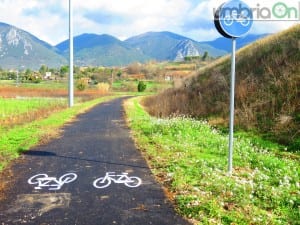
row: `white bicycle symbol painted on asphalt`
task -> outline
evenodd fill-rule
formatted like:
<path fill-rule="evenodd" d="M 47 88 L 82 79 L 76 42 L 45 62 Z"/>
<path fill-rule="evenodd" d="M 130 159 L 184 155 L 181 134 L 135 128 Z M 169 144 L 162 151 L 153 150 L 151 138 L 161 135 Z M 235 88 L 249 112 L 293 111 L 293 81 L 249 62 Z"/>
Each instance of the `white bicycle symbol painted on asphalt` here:
<path fill-rule="evenodd" d="M 242 14 L 244 13 L 238 14 L 238 12 L 234 11 L 230 14 L 232 15 L 226 15 L 224 18 L 224 24 L 227 26 L 231 26 L 234 22 L 235 21 L 241 24 L 242 26 L 247 27 L 250 23 L 250 18 L 244 15 Z"/>
<path fill-rule="evenodd" d="M 97 179 L 93 182 L 94 187 L 97 188 L 105 188 L 107 187 L 113 182 L 117 184 L 123 184 L 127 186 L 127 187 L 134 188 L 139 186 L 142 184 L 142 180 L 138 177 L 132 176 L 128 176 L 127 177 L 128 173 L 123 173 L 120 175 L 116 175 L 115 172 L 107 172 L 105 176 Z"/>
<path fill-rule="evenodd" d="M 50 177 L 46 174 L 39 174 L 35 175 L 28 179 L 28 183 L 31 184 L 38 185 L 34 188 L 37 190 L 40 190 L 44 188 L 50 188 L 47 190 L 60 190 L 63 185 L 75 181 L 77 178 L 77 174 L 73 173 L 68 173 L 63 175 L 58 179 L 55 177 Z"/>

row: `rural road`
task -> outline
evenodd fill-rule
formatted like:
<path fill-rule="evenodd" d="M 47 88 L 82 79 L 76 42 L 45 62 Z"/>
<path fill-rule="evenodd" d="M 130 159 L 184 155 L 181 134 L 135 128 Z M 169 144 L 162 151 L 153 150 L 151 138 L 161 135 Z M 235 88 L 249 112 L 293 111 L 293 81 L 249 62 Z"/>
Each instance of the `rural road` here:
<path fill-rule="evenodd" d="M 45 145 L 39 146 L 25 153 L 10 169 L 12 176 L 5 178 L 9 188 L 3 194 L 7 197 L 0 202 L 0 225 L 19 224 L 60 225 L 150 225 L 184 225 L 189 223 L 177 215 L 169 201 L 165 198 L 162 188 L 154 179 L 145 161 L 135 146 L 123 119 L 122 98 L 110 102 L 98 105 L 88 112 L 79 116 L 76 121 L 66 125 L 61 136 Z"/>

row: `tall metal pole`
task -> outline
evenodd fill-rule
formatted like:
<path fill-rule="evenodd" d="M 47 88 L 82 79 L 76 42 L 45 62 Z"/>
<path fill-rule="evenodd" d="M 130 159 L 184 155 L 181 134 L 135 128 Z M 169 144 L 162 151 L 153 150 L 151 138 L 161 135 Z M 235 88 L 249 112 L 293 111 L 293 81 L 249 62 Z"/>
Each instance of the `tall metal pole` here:
<path fill-rule="evenodd" d="M 234 136 L 234 119 L 235 99 L 235 67 L 236 61 L 235 63 L 236 47 L 236 38 L 232 38 L 232 47 L 231 66 L 231 82 L 230 101 L 230 120 L 229 124 L 230 128 L 229 135 L 229 146 L 228 165 L 228 172 L 230 176 L 232 174 L 233 162 L 233 156 Z"/>
<path fill-rule="evenodd" d="M 74 104 L 74 87 L 73 68 L 73 13 L 72 4 L 72 0 L 69 0 L 69 50 L 70 48 L 69 57 L 69 107 L 72 107 Z"/>

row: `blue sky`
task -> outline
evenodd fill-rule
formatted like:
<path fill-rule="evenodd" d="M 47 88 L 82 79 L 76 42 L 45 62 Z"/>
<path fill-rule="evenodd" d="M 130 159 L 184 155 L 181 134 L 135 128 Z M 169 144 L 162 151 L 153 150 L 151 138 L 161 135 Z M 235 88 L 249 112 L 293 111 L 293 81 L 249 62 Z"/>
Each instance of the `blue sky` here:
<path fill-rule="evenodd" d="M 188 37 L 198 41 L 212 40 L 220 36 L 213 26 L 213 9 L 217 7 L 226 0 L 72 0 L 74 7 L 74 31 L 75 35 L 84 33 L 109 34 L 114 36 L 122 40 L 132 36 L 141 34 L 150 31 L 171 31 Z M 68 38 L 68 0 L 0 0 L 0 21 L 16 26 L 29 32 L 41 39 L 53 45 L 54 45 Z M 292 26 L 296 22 L 286 21 L 270 21 L 268 22 L 256 21 L 250 33 L 274 33 Z M 267 7 L 271 8 L 278 1 L 270 0 L 261 3 L 259 1 L 245 0 L 251 7 L 256 7 L 260 4 L 260 8 Z M 286 4 L 297 7 L 299 5 L 299 17 L 300 15 L 300 6 L 299 2 L 294 0 L 285 0 Z"/>

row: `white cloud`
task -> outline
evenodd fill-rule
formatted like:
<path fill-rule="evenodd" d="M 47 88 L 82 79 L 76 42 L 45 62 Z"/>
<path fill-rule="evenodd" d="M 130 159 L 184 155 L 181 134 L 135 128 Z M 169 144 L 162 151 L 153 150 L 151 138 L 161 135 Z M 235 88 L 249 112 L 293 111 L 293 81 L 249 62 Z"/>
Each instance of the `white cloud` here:
<path fill-rule="evenodd" d="M 253 13 L 254 17 L 254 24 L 250 32 L 254 34 L 271 33 L 275 33 L 282 30 L 299 23 L 300 13 L 300 5 L 299 1 L 291 0 L 280 1 L 274 0 L 267 0 L 263 2 L 259 1 L 247 0 L 243 0 L 248 4 L 250 8 L 254 9 Z M 187 34 L 189 34 L 197 40 L 201 40 L 206 39 L 210 40 L 221 36 L 214 30 L 213 19 L 213 12 L 223 3 L 227 0 L 206 0 L 199 3 L 194 9 L 190 11 L 189 16 L 184 25 L 183 28 Z M 278 19 L 274 13 L 274 9 L 281 8 L 279 7 L 283 8 L 283 12 L 287 15 L 283 18 Z M 287 19 L 289 20 L 294 19 L 292 20 L 298 19 L 298 21 L 283 21 Z M 270 13 L 270 18 L 266 18 L 264 17 Z M 294 14 L 298 14 L 298 18 L 295 18 Z"/>
<path fill-rule="evenodd" d="M 81 1 L 77 0 L 73 0 L 74 8 L 74 31 L 76 35 L 83 33 L 107 33 L 123 39 L 135 35 L 150 31 L 160 31 L 165 30 L 178 33 L 197 40 L 210 40 L 220 36 L 216 31 L 213 24 L 213 9 L 217 7 L 226 0 L 147 0 L 143 1 L 139 0 L 85 0 Z M 68 38 L 68 1 L 54 0 L 0 0 L 0 21 L 17 26 L 52 44 L 55 44 Z M 264 23 L 256 21 L 251 33 L 263 33 L 276 32 L 286 28 L 294 23 L 272 22 Z M 275 1 L 270 0 L 258 3 L 252 0 L 244 0 L 252 7 L 256 7 L 260 4 L 271 8 Z M 294 0 L 285 0 L 286 4 L 290 7 L 296 4 Z"/>

